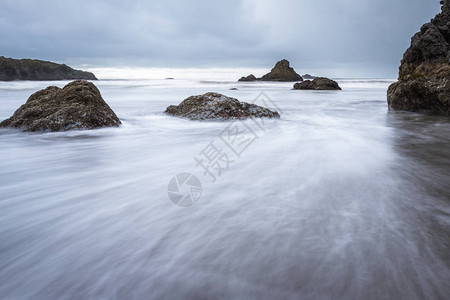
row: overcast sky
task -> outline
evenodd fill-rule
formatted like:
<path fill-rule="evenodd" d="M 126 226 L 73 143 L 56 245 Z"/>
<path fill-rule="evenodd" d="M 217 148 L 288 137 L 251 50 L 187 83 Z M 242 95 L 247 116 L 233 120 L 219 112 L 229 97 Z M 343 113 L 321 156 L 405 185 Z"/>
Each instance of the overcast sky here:
<path fill-rule="evenodd" d="M 287 58 L 296 69 L 326 73 L 336 76 L 396 77 L 399 62 L 410 41 L 411 36 L 418 31 L 421 25 L 431 19 L 440 9 L 439 0 L 229 0 L 225 1 L 205 0 L 76 0 L 0 0 L 0 55 L 17 58 L 35 58 L 56 61 L 78 66 L 116 67 L 122 66 L 175 67 L 270 67 L 280 58 Z"/>

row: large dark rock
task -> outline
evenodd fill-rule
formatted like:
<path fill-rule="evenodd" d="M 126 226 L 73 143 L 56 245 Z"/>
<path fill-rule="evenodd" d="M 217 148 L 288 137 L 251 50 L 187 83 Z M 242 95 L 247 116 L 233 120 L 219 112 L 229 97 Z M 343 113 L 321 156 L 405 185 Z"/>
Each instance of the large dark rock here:
<path fill-rule="evenodd" d="M 294 84 L 293 89 L 308 90 L 341 90 L 337 82 L 327 78 L 323 77 L 317 77 L 312 80 L 308 80 Z"/>
<path fill-rule="evenodd" d="M 442 13 L 438 14 L 431 22 L 424 24 L 419 32 L 414 35 L 411 40 L 411 44 L 404 54 L 399 71 L 399 81 L 393 84 L 388 88 L 387 97 L 389 108 L 395 110 L 402 110 L 422 112 L 433 112 L 448 115 L 450 114 L 450 4 L 450 0 L 446 0 L 442 2 L 443 6 Z"/>
<path fill-rule="evenodd" d="M 19 59 L 6 58 L 0 55 L 0 81 L 29 80 L 37 81 L 50 80 L 71 80 L 75 79 L 98 80 L 93 73 L 83 71 L 75 70 L 64 64 L 58 64 L 46 61 L 27 59 Z"/>
<path fill-rule="evenodd" d="M 238 81 L 245 82 L 249 82 L 259 80 L 252 74 L 249 75 L 245 77 L 244 76 L 239 79 Z"/>
<path fill-rule="evenodd" d="M 187 118 L 193 120 L 220 120 L 241 119 L 245 119 L 249 117 L 254 117 L 279 118 L 280 116 L 278 112 L 253 104 L 242 102 L 234 98 L 228 97 L 224 95 L 216 93 L 207 93 L 205 94 L 196 96 L 192 96 L 184 100 L 177 106 L 172 105 L 168 107 L 165 112 L 170 115 Z"/>
<path fill-rule="evenodd" d="M 91 129 L 105 127 L 119 126 L 121 123 L 117 116 L 103 99 L 99 91 L 93 83 L 81 80 L 77 80 L 68 84 L 62 89 L 55 86 L 48 87 L 31 95 L 25 104 L 15 111 L 12 117 L 0 123 L 0 127 L 4 127 L 21 128 L 25 131 L 64 131 L 72 129 Z"/>
<path fill-rule="evenodd" d="M 303 79 L 300 75 L 295 72 L 293 68 L 290 67 L 290 62 L 285 59 L 284 59 L 280 61 L 276 63 L 276 64 L 268 74 L 264 75 L 261 79 L 263 81 L 282 81 L 286 82 L 293 81 L 302 81 Z"/>

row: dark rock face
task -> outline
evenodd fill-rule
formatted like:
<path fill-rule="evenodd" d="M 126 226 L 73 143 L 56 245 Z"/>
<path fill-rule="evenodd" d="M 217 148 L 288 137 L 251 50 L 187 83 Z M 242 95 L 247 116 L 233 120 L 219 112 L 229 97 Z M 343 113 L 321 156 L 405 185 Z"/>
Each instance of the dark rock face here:
<path fill-rule="evenodd" d="M 302 78 L 305 80 L 312 80 L 316 78 L 316 76 L 313 76 L 309 74 L 305 74 L 301 76 L 303 77 Z"/>
<path fill-rule="evenodd" d="M 286 82 L 293 81 L 303 81 L 303 79 L 300 75 L 295 72 L 293 68 L 290 67 L 290 62 L 285 59 L 282 60 L 278 62 L 277 62 L 273 69 L 268 74 L 264 75 L 261 79 L 263 81 L 282 81 Z"/>
<path fill-rule="evenodd" d="M 439 14 L 429 23 L 424 24 L 419 32 L 415 34 L 411 40 L 411 45 L 404 54 L 399 71 L 399 81 L 391 85 L 388 90 L 387 97 L 389 108 L 395 110 L 402 110 L 422 112 L 432 112 L 449 115 L 450 113 L 450 8 L 450 0 L 442 1 L 443 7 L 442 13 Z"/>
<path fill-rule="evenodd" d="M 238 81 L 245 82 L 255 81 L 258 79 L 252 74 L 249 75 L 245 77 L 244 76 L 239 79 Z"/>
<path fill-rule="evenodd" d="M 293 89 L 308 90 L 341 90 L 337 82 L 327 78 L 323 77 L 316 77 L 316 78 L 312 80 L 308 80 L 294 84 Z"/>
<path fill-rule="evenodd" d="M 207 93 L 205 94 L 196 96 L 192 96 L 184 100 L 177 106 L 172 105 L 168 107 L 165 112 L 170 115 L 187 118 L 193 120 L 221 120 L 244 119 L 251 117 L 279 118 L 280 116 L 278 112 L 253 104 L 242 102 L 234 98 L 228 97 L 224 95 L 216 93 Z"/>
<path fill-rule="evenodd" d="M 66 85 L 63 89 L 53 86 L 48 87 L 31 95 L 25 104 L 15 111 L 12 117 L 0 123 L 0 127 L 22 128 L 26 131 L 64 131 L 74 129 L 91 129 L 105 127 L 119 126 L 121 123 L 117 116 L 103 99 L 99 91 L 94 84 L 81 80 L 77 80 Z"/>
<path fill-rule="evenodd" d="M 21 59 L 19 60 L 0 56 L 0 81 L 29 80 L 39 81 L 48 80 L 70 80 L 74 79 L 97 80 L 97 79 L 93 73 L 75 70 L 64 64 L 58 64 L 46 61 L 26 59 Z"/>

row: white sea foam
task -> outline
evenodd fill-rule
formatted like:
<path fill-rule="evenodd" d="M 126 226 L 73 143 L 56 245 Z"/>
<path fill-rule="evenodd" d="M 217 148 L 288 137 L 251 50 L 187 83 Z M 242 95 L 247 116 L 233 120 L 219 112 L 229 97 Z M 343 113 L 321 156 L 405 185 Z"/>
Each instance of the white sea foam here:
<path fill-rule="evenodd" d="M 445 299 L 450 289 L 449 223 L 449 166 L 450 124 L 447 118 L 407 113 L 388 113 L 386 101 L 386 89 L 391 80 L 338 80 L 343 91 L 291 91 L 292 83 L 238 83 L 230 76 L 188 78 L 174 72 L 161 73 L 160 79 L 122 80 L 102 80 L 95 83 L 124 124 L 119 128 L 39 134 L 0 129 L 0 299 L 382 299 Z M 266 120 L 263 128 L 255 127 L 251 120 L 245 121 L 258 137 L 238 156 L 225 146 L 218 135 L 231 123 L 189 121 L 163 115 L 164 108 L 190 96 L 210 91 L 219 92 L 250 103 L 262 90 L 281 110 L 281 120 Z M 68 82 L 0 82 L 0 120 L 8 117 L 35 91 L 52 84 L 62 86 Z M 178 208 L 169 199 L 166 186 L 175 174 L 191 172 L 203 183 L 200 202 L 189 208 Z M 213 141 L 233 160 L 214 184 L 193 159 Z"/>

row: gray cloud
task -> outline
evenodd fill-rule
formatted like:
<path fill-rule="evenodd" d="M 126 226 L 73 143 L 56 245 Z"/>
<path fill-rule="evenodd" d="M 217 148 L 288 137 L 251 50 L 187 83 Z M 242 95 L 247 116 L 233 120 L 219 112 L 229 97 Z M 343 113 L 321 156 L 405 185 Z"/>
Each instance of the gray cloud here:
<path fill-rule="evenodd" d="M 1 0 L 0 5 L 0 55 L 19 58 L 26 57 L 45 59 L 79 65 L 83 64 L 95 66 L 152 66 L 163 67 L 224 66 L 268 67 L 281 58 L 288 58 L 296 68 L 345 76 L 389 76 L 394 77 L 403 52 L 408 46 L 411 36 L 427 21 L 439 11 L 439 1 L 421 0 L 360 0 L 323 1 L 301 0 L 231 0 L 227 1 L 197 0 L 184 1 L 176 0 L 157 1 L 85 0 L 70 1 L 42 0 Z"/>

